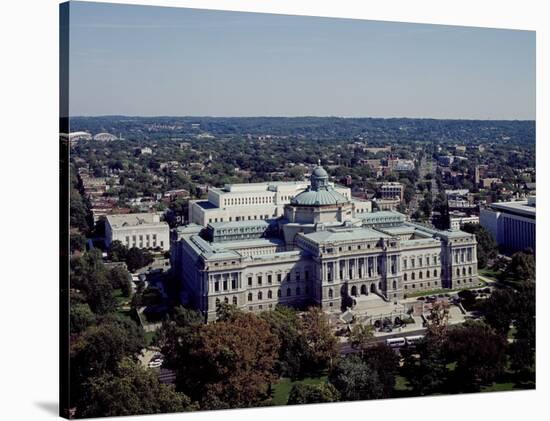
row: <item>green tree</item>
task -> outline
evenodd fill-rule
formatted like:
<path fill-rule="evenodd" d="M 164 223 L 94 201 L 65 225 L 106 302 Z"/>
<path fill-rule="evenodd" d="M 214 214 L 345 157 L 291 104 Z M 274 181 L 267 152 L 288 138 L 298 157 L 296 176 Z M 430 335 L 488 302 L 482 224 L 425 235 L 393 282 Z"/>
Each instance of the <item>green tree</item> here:
<path fill-rule="evenodd" d="M 357 323 L 352 326 L 349 336 L 349 340 L 351 345 L 354 349 L 359 349 L 363 355 L 363 353 L 374 337 L 374 326 L 370 325 L 366 325 Z"/>
<path fill-rule="evenodd" d="M 81 411 L 76 414 L 80 417 L 102 417 L 179 412 L 197 409 L 186 395 L 176 392 L 172 387 L 160 383 L 156 374 L 128 358 L 124 358 L 117 366 L 113 372 L 106 372 L 87 381 L 84 386 L 84 398 L 80 407 Z"/>
<path fill-rule="evenodd" d="M 399 358 L 396 354 L 393 349 L 384 344 L 379 343 L 366 349 L 363 353 L 362 358 L 365 363 L 373 370 L 377 373 L 381 384 L 382 385 L 383 397 L 391 397 L 395 388 L 395 377 L 397 374 L 399 367 Z"/>
<path fill-rule="evenodd" d="M 122 267 L 118 266 L 109 270 L 107 276 L 111 284 L 114 289 L 120 289 L 122 293 L 125 297 L 130 297 L 132 288 L 131 287 L 130 275 L 128 271 Z"/>
<path fill-rule="evenodd" d="M 497 376 L 503 372 L 506 361 L 506 340 L 499 335 L 488 325 L 482 322 L 467 321 L 463 324 L 455 326 L 449 329 L 446 344 L 446 349 L 450 360 L 456 362 L 456 367 L 453 373 L 453 377 L 451 382 L 458 391 L 478 391 L 481 385 L 491 383 Z"/>
<path fill-rule="evenodd" d="M 151 253 L 147 251 L 135 247 L 131 247 L 128 251 L 126 255 L 126 263 L 129 271 L 134 272 L 139 269 L 146 266 L 154 261 L 154 259 Z"/>
<path fill-rule="evenodd" d="M 515 325 L 516 329 L 515 340 L 510 349 L 511 364 L 513 369 L 521 375 L 526 375 L 534 372 L 536 343 L 536 325 L 535 321 L 536 313 L 536 305 L 535 282 L 525 282 L 520 285 L 516 300 Z"/>
<path fill-rule="evenodd" d="M 499 334 L 504 337 L 507 337 L 511 323 L 517 310 L 515 292 L 511 289 L 505 288 L 507 289 L 497 289 L 492 292 L 490 297 L 485 302 L 483 306 L 484 316 L 485 322 L 495 330 Z"/>
<path fill-rule="evenodd" d="M 84 303 L 79 303 L 75 304 L 71 304 L 70 309 L 70 334 L 78 334 L 82 332 L 95 323 L 96 319 L 95 314 L 91 310 L 88 304 Z"/>
<path fill-rule="evenodd" d="M 116 240 L 111 243 L 108 253 L 108 256 L 111 261 L 121 262 L 126 260 L 126 257 L 128 253 L 128 248 L 119 241 L 117 240 Z"/>
<path fill-rule="evenodd" d="M 291 389 L 288 400 L 288 405 L 297 405 L 313 403 L 338 402 L 339 398 L 339 393 L 333 385 L 324 383 L 324 384 L 313 385 L 301 383 L 296 383 Z"/>
<path fill-rule="evenodd" d="M 341 399 L 349 401 L 354 400 L 376 399 L 383 397 L 384 390 L 377 373 L 356 354 L 350 354 L 337 362 L 334 366 L 330 373 L 329 378 L 330 383 L 337 389 L 341 396 Z"/>
<path fill-rule="evenodd" d="M 319 307 L 311 307 L 304 313 L 302 321 L 306 340 L 310 356 L 310 361 L 317 370 L 322 370 L 332 365 L 332 361 L 338 356 L 338 340 L 334 335 L 329 325 L 327 316 Z"/>
<path fill-rule="evenodd" d="M 477 242 L 477 259 L 479 268 L 486 268 L 490 261 L 496 258 L 498 254 L 498 246 L 495 240 L 492 236 L 489 231 L 479 224 L 468 223 L 463 225 L 462 230 L 471 234 L 475 234 Z"/>
<path fill-rule="evenodd" d="M 535 281 L 536 275 L 535 255 L 529 250 L 525 252 L 518 252 L 513 254 L 510 262 L 505 271 L 505 277 L 519 283 L 524 282 Z"/>

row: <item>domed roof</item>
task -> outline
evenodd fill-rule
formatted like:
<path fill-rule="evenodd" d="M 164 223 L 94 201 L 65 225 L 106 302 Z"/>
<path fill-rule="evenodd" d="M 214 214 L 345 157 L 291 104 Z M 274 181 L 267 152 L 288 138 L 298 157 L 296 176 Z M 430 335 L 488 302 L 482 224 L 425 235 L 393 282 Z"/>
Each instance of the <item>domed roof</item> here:
<path fill-rule="evenodd" d="M 324 168 L 320 166 L 317 166 L 314 170 L 312 174 L 313 177 L 322 178 L 328 178 L 328 174 Z"/>
<path fill-rule="evenodd" d="M 340 204 L 344 204 L 350 202 L 347 198 L 332 188 L 324 188 L 319 190 L 309 189 L 299 194 L 291 200 L 291 205 L 314 206 L 333 205 Z"/>

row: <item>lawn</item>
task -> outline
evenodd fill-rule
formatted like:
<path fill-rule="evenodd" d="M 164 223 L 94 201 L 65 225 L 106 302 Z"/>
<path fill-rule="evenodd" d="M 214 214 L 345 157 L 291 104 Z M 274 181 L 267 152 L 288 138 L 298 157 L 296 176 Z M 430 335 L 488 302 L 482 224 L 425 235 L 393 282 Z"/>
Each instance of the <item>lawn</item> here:
<path fill-rule="evenodd" d="M 271 401 L 273 405 L 287 405 L 289 395 L 293 385 L 301 383 L 306 384 L 311 384 L 313 385 L 325 383 L 327 380 L 327 375 L 323 375 L 318 377 L 308 377 L 303 379 L 293 380 L 289 378 L 281 378 L 281 380 L 273 386 L 273 392 Z"/>
<path fill-rule="evenodd" d="M 412 293 L 405 294 L 405 298 L 413 298 L 417 297 L 444 294 L 460 291 L 466 289 L 476 289 L 485 287 L 488 284 L 480 279 L 479 283 L 473 286 L 460 288 L 449 289 L 445 289 L 447 288 L 424 291 L 420 291 Z"/>
<path fill-rule="evenodd" d="M 145 338 L 146 346 L 150 346 L 153 339 L 156 333 L 157 332 L 145 332 L 144 334 Z"/>

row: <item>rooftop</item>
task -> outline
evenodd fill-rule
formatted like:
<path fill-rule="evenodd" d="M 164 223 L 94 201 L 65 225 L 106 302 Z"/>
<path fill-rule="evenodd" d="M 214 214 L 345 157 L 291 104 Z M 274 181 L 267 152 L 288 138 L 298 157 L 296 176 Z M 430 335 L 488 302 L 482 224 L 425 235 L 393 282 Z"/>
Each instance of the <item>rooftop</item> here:
<path fill-rule="evenodd" d="M 112 228 L 117 228 L 131 226 L 154 225 L 163 225 L 168 227 L 167 223 L 163 221 L 160 221 L 160 216 L 155 213 L 135 213 L 133 214 L 117 214 L 107 215 L 107 220 Z"/>
<path fill-rule="evenodd" d="M 336 242 L 351 241 L 370 240 L 390 237 L 388 235 L 370 228 L 329 228 L 329 229 L 302 235 L 318 244 Z"/>
<path fill-rule="evenodd" d="M 494 209 L 502 212 L 516 214 L 522 216 L 526 216 L 532 218 L 536 218 L 536 207 L 532 200 L 530 201 L 501 202 L 491 204 L 490 207 Z"/>

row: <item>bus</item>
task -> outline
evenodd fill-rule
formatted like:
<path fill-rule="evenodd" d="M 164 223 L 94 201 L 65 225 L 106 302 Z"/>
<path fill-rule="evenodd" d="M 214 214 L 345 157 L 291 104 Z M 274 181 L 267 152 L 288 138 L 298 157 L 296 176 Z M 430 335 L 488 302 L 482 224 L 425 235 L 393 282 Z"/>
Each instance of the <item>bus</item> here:
<path fill-rule="evenodd" d="M 409 336 L 405 337 L 405 338 L 407 345 L 414 345 L 422 341 L 424 337 L 423 335 L 417 335 L 415 336 Z"/>
<path fill-rule="evenodd" d="M 406 345 L 406 341 L 404 337 L 401 337 L 397 338 L 391 338 L 386 340 L 386 345 L 392 348 L 394 348 L 401 347 Z"/>

